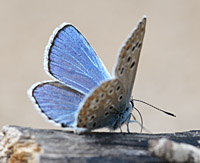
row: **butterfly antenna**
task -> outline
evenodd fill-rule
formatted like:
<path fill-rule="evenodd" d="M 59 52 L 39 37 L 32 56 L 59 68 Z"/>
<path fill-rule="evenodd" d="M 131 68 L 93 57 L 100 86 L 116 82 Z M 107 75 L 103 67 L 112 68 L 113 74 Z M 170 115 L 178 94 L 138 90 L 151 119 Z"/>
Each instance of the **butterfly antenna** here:
<path fill-rule="evenodd" d="M 165 111 L 161 109 L 146 102 L 138 99 L 133 99 L 133 101 L 140 102 L 149 106 L 164 113 L 171 116 L 175 117 L 177 116 L 172 113 Z M 135 108 L 135 107 L 134 106 L 134 108 Z"/>

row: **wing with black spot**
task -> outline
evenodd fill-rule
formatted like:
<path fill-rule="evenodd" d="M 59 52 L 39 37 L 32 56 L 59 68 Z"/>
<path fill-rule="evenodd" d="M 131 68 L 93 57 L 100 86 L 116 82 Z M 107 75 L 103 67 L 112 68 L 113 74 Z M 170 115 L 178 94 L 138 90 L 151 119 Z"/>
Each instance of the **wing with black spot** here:
<path fill-rule="evenodd" d="M 77 120 L 77 127 L 84 128 L 86 128 L 90 130 L 105 127 L 113 128 L 112 126 L 119 120 L 119 116 L 121 111 L 120 109 L 125 107 L 125 100 L 123 96 L 125 91 L 121 82 L 117 79 L 112 79 L 114 80 L 107 81 L 101 84 L 101 86 L 94 90 L 89 97 L 87 97 L 80 107 L 81 108 L 78 115 Z"/>
<path fill-rule="evenodd" d="M 115 74 L 115 77 L 119 79 L 123 85 L 125 89 L 125 95 L 128 103 L 130 100 L 130 99 L 134 82 L 136 74 L 138 64 L 141 50 L 144 36 L 145 30 L 146 21 L 146 17 L 144 17 L 139 23 L 125 43 L 120 52 L 117 63 L 114 70 Z"/>

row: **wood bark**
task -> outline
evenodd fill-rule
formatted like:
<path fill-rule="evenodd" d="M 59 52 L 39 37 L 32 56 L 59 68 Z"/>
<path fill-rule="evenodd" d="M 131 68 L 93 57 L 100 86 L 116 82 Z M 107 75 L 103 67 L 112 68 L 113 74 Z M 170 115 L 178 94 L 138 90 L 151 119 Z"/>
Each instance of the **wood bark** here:
<path fill-rule="evenodd" d="M 165 161 L 151 154 L 148 148 L 148 141 L 165 137 L 176 142 L 180 142 L 190 144 L 199 147 L 200 145 L 200 131 L 192 131 L 175 133 L 159 134 L 125 133 L 107 133 L 93 132 L 83 135 L 77 135 L 73 133 L 67 131 L 61 130 L 56 130 L 38 129 L 28 128 L 17 126 L 4 126 L 1 133 L 0 140 L 0 162 L 5 163 L 9 162 L 13 163 L 22 162 L 27 163 L 25 162 L 57 163 L 61 163 L 72 162 L 76 163 L 83 162 L 83 163 L 92 162 L 98 163 L 99 162 L 103 163 L 112 162 L 122 163 L 131 162 L 165 162 Z"/>

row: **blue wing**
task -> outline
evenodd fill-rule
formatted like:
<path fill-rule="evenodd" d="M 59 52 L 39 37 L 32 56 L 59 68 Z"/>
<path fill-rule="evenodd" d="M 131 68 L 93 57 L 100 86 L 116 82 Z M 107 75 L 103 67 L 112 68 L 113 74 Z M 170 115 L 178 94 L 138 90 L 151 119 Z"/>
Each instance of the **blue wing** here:
<path fill-rule="evenodd" d="M 45 63 L 46 63 L 47 72 L 49 73 L 57 79 L 61 81 L 66 85 L 79 91 L 85 94 L 89 93 L 92 89 L 100 85 L 104 81 L 111 79 L 111 77 L 107 70 L 100 59 L 96 54 L 92 48 L 80 32 L 73 26 L 69 24 L 64 23 L 58 28 L 54 32 L 54 33 L 50 39 L 49 43 L 46 49 L 46 59 Z"/>
<path fill-rule="evenodd" d="M 47 83 L 42 83 L 33 88 L 31 92 L 32 92 L 32 97 L 34 98 L 35 102 L 43 113 L 51 120 L 56 121 L 54 122 L 59 123 L 64 127 L 73 127 L 73 123 L 75 122 L 75 116 L 77 112 L 79 104 L 83 99 L 85 95 L 77 91 L 58 82 L 45 82 Z"/>

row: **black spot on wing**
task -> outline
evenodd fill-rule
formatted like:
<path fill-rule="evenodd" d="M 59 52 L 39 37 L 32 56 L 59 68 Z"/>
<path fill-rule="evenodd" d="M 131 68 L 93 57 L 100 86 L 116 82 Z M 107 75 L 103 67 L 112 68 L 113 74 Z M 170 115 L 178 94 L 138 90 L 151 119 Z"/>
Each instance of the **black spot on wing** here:
<path fill-rule="evenodd" d="M 130 67 L 131 68 L 133 68 L 135 64 L 135 61 L 133 61 Z"/>

